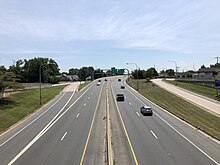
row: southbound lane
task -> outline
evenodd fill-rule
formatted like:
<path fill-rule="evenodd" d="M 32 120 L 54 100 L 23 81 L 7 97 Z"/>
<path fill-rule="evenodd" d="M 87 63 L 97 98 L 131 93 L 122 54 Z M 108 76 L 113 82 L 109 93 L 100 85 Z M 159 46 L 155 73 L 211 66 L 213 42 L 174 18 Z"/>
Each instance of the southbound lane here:
<path fill-rule="evenodd" d="M 93 117 L 96 107 L 97 100 L 102 93 L 102 90 L 104 86 L 103 83 L 100 87 L 96 87 L 95 84 L 90 88 L 88 89 L 82 97 L 79 97 L 77 101 L 76 101 L 65 110 L 60 116 L 52 125 L 40 138 L 36 140 L 33 144 L 30 141 L 30 147 L 21 155 L 17 159 L 11 160 L 13 161 L 9 163 L 18 164 L 63 164 L 79 164 L 82 158 L 82 154 L 84 149 L 92 121 Z"/>

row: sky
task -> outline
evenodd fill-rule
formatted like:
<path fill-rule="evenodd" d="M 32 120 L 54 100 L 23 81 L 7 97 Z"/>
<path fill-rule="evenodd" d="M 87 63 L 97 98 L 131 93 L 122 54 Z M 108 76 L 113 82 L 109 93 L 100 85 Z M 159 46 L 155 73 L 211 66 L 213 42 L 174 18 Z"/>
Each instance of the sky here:
<path fill-rule="evenodd" d="M 207 66 L 217 63 L 215 57 L 220 56 L 220 0 L 0 0 L 0 65 L 9 66 L 19 59 L 30 59 L 36 57 L 41 57 L 52 58 L 57 62 L 61 71 L 67 71 L 71 68 L 79 68 L 85 66 L 107 69 L 112 67 L 121 68 L 135 69 L 137 64 L 138 68 L 145 69 L 151 67 L 155 67 L 158 71 L 175 67 L 175 61 L 180 70 L 178 71 L 197 69 L 204 64 Z M 135 63 L 127 65 L 126 63 Z"/>

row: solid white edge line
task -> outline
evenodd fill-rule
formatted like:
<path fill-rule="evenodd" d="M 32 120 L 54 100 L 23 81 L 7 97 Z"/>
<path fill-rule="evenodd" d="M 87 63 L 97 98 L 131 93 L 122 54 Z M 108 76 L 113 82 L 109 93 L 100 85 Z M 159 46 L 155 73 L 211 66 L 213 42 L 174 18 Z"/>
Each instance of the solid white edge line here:
<path fill-rule="evenodd" d="M 135 113 L 139 116 L 141 115 L 137 112 Z"/>
<path fill-rule="evenodd" d="M 68 108 L 54 121 L 53 121 L 58 115 L 55 116 L 51 121 L 33 140 L 25 147 L 7 164 L 10 165 L 11 165 L 25 153 L 39 138 L 43 136 L 43 134 L 44 134 L 59 120 L 73 105 L 88 91 L 91 87 L 91 85 L 88 89 L 87 87 L 87 91 L 86 89 L 81 96 L 76 99 L 78 100 L 76 100 L 71 104 L 69 108 Z"/>
<path fill-rule="evenodd" d="M 76 117 L 77 119 L 79 117 L 80 113 L 78 113 Z"/>
<path fill-rule="evenodd" d="M 215 164 L 220 165 L 220 164 L 205 152 L 196 145 L 181 133 L 171 125 L 165 120 L 156 113 L 155 112 L 153 113 L 157 116 L 170 127 L 181 136 L 196 148 L 211 160 L 215 163 Z M 134 91 L 140 96 L 144 98 L 146 100 L 150 102 L 158 107 L 162 109 L 162 108 L 157 105 L 151 101 L 147 99 L 143 96 L 141 95 L 128 85 L 127 86 Z M 130 91 L 128 90 L 130 93 L 142 103 L 144 104 L 146 104 L 142 101 Z"/>
<path fill-rule="evenodd" d="M 66 133 L 62 136 L 61 141 L 64 139 L 67 134 L 67 132 L 64 132 Z"/>
<path fill-rule="evenodd" d="M 158 138 L 155 133 L 151 130 L 150 131 L 151 133 L 157 140 Z"/>
<path fill-rule="evenodd" d="M 56 104 L 58 103 L 56 102 L 58 102 L 63 98 L 66 93 L 67 92 L 64 92 L 59 99 L 55 102 L 47 109 L 41 114 L 37 117 L 24 127 L 12 136 L 2 143 L 0 144 L 0 148 L 2 146 L 12 139 L 28 127 L 32 124 L 47 112 Z M 68 88 L 69 89 L 71 86 Z"/>

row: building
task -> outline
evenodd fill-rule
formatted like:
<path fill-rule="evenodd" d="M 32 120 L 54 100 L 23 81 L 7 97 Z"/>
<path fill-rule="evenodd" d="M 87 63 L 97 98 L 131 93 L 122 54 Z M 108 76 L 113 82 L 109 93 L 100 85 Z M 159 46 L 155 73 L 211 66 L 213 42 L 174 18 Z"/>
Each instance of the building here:
<path fill-rule="evenodd" d="M 198 78 L 211 79 L 217 75 L 220 75 L 220 70 L 219 70 L 216 68 L 200 68 L 198 71 Z"/>

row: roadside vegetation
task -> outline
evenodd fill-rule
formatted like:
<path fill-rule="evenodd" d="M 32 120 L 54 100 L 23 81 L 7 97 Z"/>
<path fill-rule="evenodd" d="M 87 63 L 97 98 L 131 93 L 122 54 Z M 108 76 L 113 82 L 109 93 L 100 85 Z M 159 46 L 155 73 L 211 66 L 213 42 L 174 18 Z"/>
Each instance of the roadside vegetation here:
<path fill-rule="evenodd" d="M 92 82 L 90 81 L 88 81 L 84 83 L 79 85 L 78 91 L 79 91 Z"/>
<path fill-rule="evenodd" d="M 220 101 L 220 89 L 219 92 L 219 96 L 216 96 L 216 89 L 213 88 L 200 85 L 187 83 L 183 82 L 177 82 L 177 86 L 185 89 L 198 94 L 205 96 L 209 98 L 214 99 Z M 165 82 L 175 85 L 175 81 L 168 80 L 164 80 Z"/>
<path fill-rule="evenodd" d="M 170 93 L 154 84 L 150 82 L 147 83 L 146 80 L 139 80 L 139 93 L 158 105 L 170 112 L 176 116 L 189 123 L 198 129 L 199 129 L 205 132 L 211 136 L 219 140 L 220 140 L 220 118 L 184 100 Z M 132 79 L 126 82 L 132 87 L 136 90 L 136 80 Z"/>
<path fill-rule="evenodd" d="M 5 130 L 17 122 L 21 120 L 38 109 L 39 107 L 40 109 L 39 93 L 39 89 L 34 89 L 30 90 L 26 90 L 12 95 L 8 97 L 4 98 L 0 100 L 0 132 L 4 131 Z M 42 88 L 42 103 L 44 104 L 51 100 L 52 99 L 58 94 L 62 91 L 65 86 L 58 86 L 54 87 Z"/>

